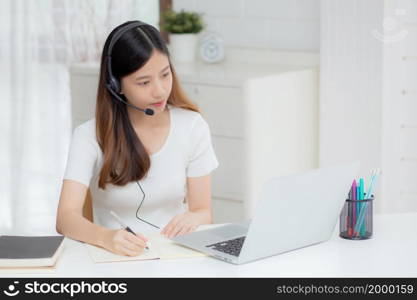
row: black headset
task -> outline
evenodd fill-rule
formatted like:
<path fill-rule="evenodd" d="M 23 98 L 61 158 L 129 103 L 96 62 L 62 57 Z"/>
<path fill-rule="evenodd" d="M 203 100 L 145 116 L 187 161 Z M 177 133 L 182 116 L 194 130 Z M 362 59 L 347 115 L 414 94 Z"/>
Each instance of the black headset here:
<path fill-rule="evenodd" d="M 125 104 L 145 113 L 145 114 L 150 116 L 154 115 L 154 111 L 148 108 L 144 110 L 123 100 L 119 95 L 121 92 L 121 86 L 120 82 L 113 74 L 111 64 L 112 59 L 111 54 L 112 54 L 112 50 L 115 44 L 124 33 L 131 29 L 136 28 L 151 45 L 152 43 L 149 38 L 146 34 L 140 27 L 146 25 L 150 25 L 140 21 L 135 21 L 128 24 L 123 27 L 118 29 L 113 35 L 109 43 L 106 56 L 107 62 L 107 80 L 106 87 L 109 92 L 118 100 Z"/>
<path fill-rule="evenodd" d="M 119 95 L 121 92 L 121 85 L 118 79 L 115 78 L 112 72 L 111 63 L 111 56 L 112 50 L 114 45 L 122 35 L 130 29 L 137 28 L 149 43 L 152 44 L 151 40 L 149 38 L 139 26 L 149 25 L 145 23 L 140 21 L 134 21 L 119 29 L 114 33 L 109 43 L 106 57 L 107 61 L 107 80 L 106 87 L 108 90 L 115 98 L 123 103 L 143 112 L 147 115 L 151 116 L 154 115 L 154 111 L 148 108 L 144 110 L 138 107 L 128 103 L 122 99 Z M 143 203 L 145 198 L 145 194 L 138 180 L 137 183 L 143 195 L 142 199 L 140 203 L 136 212 L 136 218 L 143 222 L 156 228 L 160 229 L 160 227 L 149 222 L 143 219 L 138 216 L 139 211 Z"/>

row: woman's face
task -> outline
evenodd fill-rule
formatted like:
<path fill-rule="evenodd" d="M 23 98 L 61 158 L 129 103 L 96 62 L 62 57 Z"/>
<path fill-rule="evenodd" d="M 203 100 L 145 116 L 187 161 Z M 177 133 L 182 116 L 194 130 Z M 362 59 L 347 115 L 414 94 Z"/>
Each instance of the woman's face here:
<path fill-rule="evenodd" d="M 130 103 L 143 109 L 149 108 L 154 110 L 155 115 L 161 113 L 165 109 L 169 95 L 170 95 L 172 86 L 172 75 L 168 58 L 166 55 L 156 50 L 154 50 L 149 60 L 138 70 L 133 73 L 126 76 L 121 79 L 121 90 L 129 102 Z"/>

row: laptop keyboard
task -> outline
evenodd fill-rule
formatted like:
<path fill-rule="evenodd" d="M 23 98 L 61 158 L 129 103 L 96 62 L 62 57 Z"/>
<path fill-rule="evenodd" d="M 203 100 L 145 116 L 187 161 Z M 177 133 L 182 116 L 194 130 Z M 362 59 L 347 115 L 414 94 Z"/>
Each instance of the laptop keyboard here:
<path fill-rule="evenodd" d="M 237 257 L 239 256 L 243 243 L 245 239 L 245 236 L 234 239 L 225 241 L 205 246 L 215 250 L 220 251 Z"/>

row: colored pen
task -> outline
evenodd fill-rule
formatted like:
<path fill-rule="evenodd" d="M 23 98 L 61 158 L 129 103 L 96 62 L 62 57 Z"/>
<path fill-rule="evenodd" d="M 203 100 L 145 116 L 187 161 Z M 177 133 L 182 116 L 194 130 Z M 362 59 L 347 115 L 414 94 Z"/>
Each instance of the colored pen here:
<path fill-rule="evenodd" d="M 360 200 L 364 200 L 364 179 L 362 178 L 360 178 Z M 361 235 L 365 235 L 365 227 L 363 222 L 362 224 L 359 228 L 359 231 Z M 358 210 L 359 217 L 364 207 L 364 206 L 363 202 L 359 202 L 359 212 Z"/>
<path fill-rule="evenodd" d="M 353 231 L 353 227 L 352 220 L 353 222 L 352 215 L 352 207 L 351 202 L 348 202 L 348 213 L 347 222 L 348 236 L 351 237 L 352 237 L 353 234 L 352 229 Z M 348 195 L 349 200 L 352 200 L 353 194 L 352 186 L 349 192 L 349 197 Z"/>
<path fill-rule="evenodd" d="M 356 203 L 354 202 L 352 202 L 353 211 L 352 216 L 353 220 L 352 225 L 354 228 L 356 224 Z M 354 200 L 355 201 L 357 197 L 356 193 L 357 191 L 356 180 L 354 180 L 352 186 L 352 193 L 353 195 L 352 200 Z M 354 230 L 353 233 L 354 234 L 355 234 Z"/>
<path fill-rule="evenodd" d="M 117 214 L 112 211 L 110 211 L 110 213 L 121 226 L 127 231 L 135 235 L 137 234 L 131 230 L 131 228 L 125 224 L 124 223 L 118 216 Z M 146 245 L 145 249 L 149 249 Z"/>
<path fill-rule="evenodd" d="M 368 199 L 371 199 L 372 195 L 372 191 L 378 175 L 380 175 L 381 171 L 380 169 L 377 169 L 372 172 L 373 173 L 371 179 L 370 186 L 369 186 L 367 195 Z M 358 221 L 355 227 L 356 232 L 362 225 L 364 221 L 368 203 L 366 203 L 364 208 L 361 212 L 359 216 Z"/>
<path fill-rule="evenodd" d="M 355 205 L 356 203 L 356 216 L 355 214 L 356 221 L 356 225 L 358 221 L 358 217 L 360 212 L 359 201 L 361 197 L 360 192 L 360 187 L 361 186 L 357 185 L 356 190 L 356 197 L 355 201 L 356 199 Z"/>
<path fill-rule="evenodd" d="M 371 194 L 373 189 L 374 183 L 377 177 L 380 173 L 380 169 L 375 169 L 372 173 L 371 179 L 367 194 L 369 198 L 369 200 L 372 196 L 372 194 Z"/>

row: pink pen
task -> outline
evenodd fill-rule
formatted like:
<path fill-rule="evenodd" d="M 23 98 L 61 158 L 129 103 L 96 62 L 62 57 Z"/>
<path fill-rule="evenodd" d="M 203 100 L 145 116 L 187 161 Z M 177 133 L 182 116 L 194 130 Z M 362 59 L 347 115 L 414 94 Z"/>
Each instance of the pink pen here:
<path fill-rule="evenodd" d="M 356 180 L 354 180 L 352 186 L 352 200 L 357 200 L 357 195 L 356 190 L 357 192 L 357 187 Z M 353 220 L 352 224 L 354 229 L 356 225 L 356 203 L 354 202 L 352 203 L 353 207 L 353 212 L 352 216 Z M 353 228 L 353 234 L 355 235 L 356 233 Z"/>

